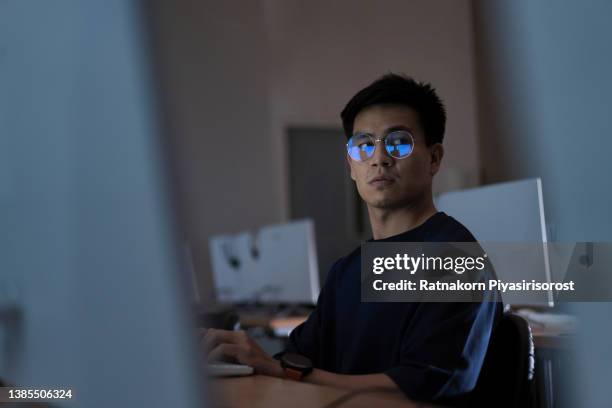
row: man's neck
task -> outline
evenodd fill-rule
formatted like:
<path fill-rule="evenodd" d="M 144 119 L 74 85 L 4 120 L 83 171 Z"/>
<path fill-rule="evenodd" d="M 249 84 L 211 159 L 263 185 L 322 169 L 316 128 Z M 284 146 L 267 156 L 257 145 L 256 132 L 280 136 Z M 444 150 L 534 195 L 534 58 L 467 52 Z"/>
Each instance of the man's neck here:
<path fill-rule="evenodd" d="M 369 216 L 372 229 L 373 237 L 375 240 L 387 238 L 407 231 L 415 228 L 422 224 L 433 215 L 437 212 L 432 199 L 430 197 L 422 202 L 394 209 L 384 209 L 368 207 Z"/>

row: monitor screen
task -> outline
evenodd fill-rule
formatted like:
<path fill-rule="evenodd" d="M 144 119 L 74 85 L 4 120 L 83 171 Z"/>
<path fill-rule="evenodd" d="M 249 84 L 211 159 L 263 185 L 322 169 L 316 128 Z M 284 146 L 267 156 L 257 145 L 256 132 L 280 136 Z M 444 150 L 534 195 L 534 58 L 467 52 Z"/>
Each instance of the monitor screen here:
<path fill-rule="evenodd" d="M 455 218 L 469 229 L 489 256 L 499 279 L 510 282 L 530 281 L 534 279 L 544 282 L 551 282 L 551 275 L 547 245 L 547 234 L 545 222 L 541 180 L 537 178 L 496 184 L 466 190 L 444 193 L 436 198 L 437 209 Z M 553 291 L 543 291 L 531 293 L 521 291 L 502 293 L 503 303 L 518 305 L 553 306 Z"/>
<path fill-rule="evenodd" d="M 314 223 L 310 220 L 302 220 L 283 224 L 267 226 L 255 231 L 246 231 L 235 234 L 213 236 L 210 240 L 211 259 L 217 299 L 222 302 L 257 302 L 266 303 L 315 304 L 320 290 L 314 233 Z"/>

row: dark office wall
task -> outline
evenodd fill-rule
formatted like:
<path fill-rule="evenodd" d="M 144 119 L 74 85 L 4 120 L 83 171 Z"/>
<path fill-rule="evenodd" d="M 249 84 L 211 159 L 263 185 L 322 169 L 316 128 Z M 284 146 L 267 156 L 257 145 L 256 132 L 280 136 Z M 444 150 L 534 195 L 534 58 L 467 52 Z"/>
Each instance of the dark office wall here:
<path fill-rule="evenodd" d="M 277 186 L 278 162 L 273 153 L 268 128 L 266 52 L 262 8 L 258 2 L 175 1 L 157 0 L 151 3 L 153 39 L 168 129 L 170 147 L 173 151 L 177 188 L 184 228 L 184 239 L 190 243 L 202 296 L 209 297 L 212 284 L 209 264 L 208 241 L 210 235 L 234 232 L 280 221 L 279 194 Z"/>
<path fill-rule="evenodd" d="M 360 244 L 362 238 L 370 238 L 370 228 L 364 213 L 365 206 L 359 197 L 353 182 L 350 178 L 345 159 L 345 138 L 341 129 L 317 128 L 289 128 L 288 132 L 290 197 L 290 215 L 291 219 L 312 218 L 315 222 L 315 228 L 320 279 L 323 283 L 327 273 L 335 261 L 348 253 Z"/>

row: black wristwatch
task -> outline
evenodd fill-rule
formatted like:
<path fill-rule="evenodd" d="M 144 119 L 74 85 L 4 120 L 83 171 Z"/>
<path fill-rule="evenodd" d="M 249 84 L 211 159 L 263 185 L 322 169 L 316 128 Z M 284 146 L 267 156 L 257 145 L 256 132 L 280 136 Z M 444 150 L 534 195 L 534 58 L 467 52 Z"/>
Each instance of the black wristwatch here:
<path fill-rule="evenodd" d="M 312 372 L 313 368 L 312 363 L 310 359 L 301 355 L 293 353 L 285 353 L 280 356 L 280 360 L 281 366 L 284 371 L 285 378 L 291 379 L 297 381 L 301 381 L 303 377 Z"/>

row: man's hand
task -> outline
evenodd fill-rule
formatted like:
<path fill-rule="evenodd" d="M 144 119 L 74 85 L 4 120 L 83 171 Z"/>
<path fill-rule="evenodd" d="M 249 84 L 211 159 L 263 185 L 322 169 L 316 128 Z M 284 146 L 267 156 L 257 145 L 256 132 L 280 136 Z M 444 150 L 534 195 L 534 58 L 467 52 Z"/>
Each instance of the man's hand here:
<path fill-rule="evenodd" d="M 264 352 L 256 342 L 243 331 L 231 331 L 216 329 L 201 329 L 200 333 L 201 339 L 200 343 L 208 357 L 208 361 L 216 361 L 221 360 L 240 363 L 253 367 L 256 373 L 282 378 L 285 374 L 279 362 Z M 371 388 L 378 388 L 382 390 L 390 390 L 399 392 L 397 385 L 385 374 L 346 375 L 333 373 L 315 368 L 310 374 L 305 377 L 304 381 L 316 384 L 326 385 L 355 390 Z"/>
<path fill-rule="evenodd" d="M 245 331 L 232 331 L 216 329 L 203 329 L 202 333 L 205 333 L 200 342 L 201 346 L 207 355 L 208 361 L 223 361 L 236 362 L 253 367 L 256 373 L 277 377 L 283 377 L 283 370 L 280 365 L 280 362 L 274 359 L 270 356 L 252 339 L 247 335 Z"/>

